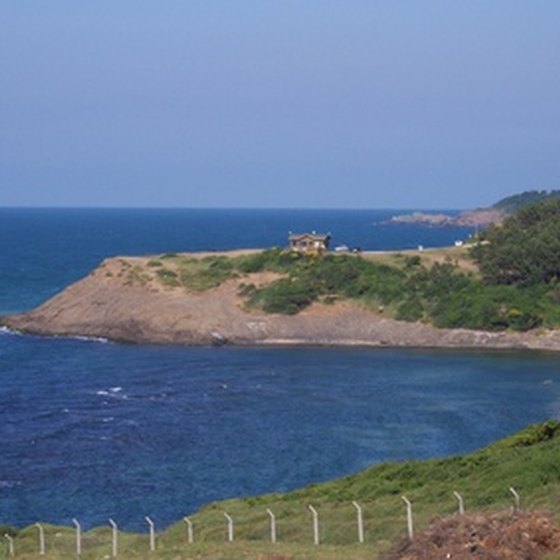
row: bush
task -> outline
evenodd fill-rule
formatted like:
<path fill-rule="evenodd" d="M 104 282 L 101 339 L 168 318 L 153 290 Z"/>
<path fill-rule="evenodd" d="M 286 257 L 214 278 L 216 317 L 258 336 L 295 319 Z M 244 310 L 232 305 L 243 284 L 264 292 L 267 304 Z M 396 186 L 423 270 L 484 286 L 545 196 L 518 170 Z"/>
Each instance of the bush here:
<path fill-rule="evenodd" d="M 288 272 L 294 264 L 306 258 L 305 256 L 298 253 L 287 251 L 277 248 L 272 248 L 267 250 L 249 255 L 246 255 L 233 259 L 236 267 L 240 272 L 249 274 L 259 272 L 266 270 L 278 272 Z"/>
<path fill-rule="evenodd" d="M 422 319 L 424 315 L 424 309 L 422 303 L 419 298 L 413 296 L 399 304 L 397 309 L 396 318 L 400 320 L 409 321 L 418 321 Z"/>
<path fill-rule="evenodd" d="M 404 264 L 406 268 L 412 268 L 420 265 L 421 264 L 421 260 L 419 256 L 415 255 L 416 256 L 406 256 L 404 259 Z"/>
<path fill-rule="evenodd" d="M 174 271 L 166 268 L 159 268 L 156 272 L 162 283 L 167 286 L 172 287 L 178 287 L 180 284 L 177 278 L 178 274 Z"/>
<path fill-rule="evenodd" d="M 297 279 L 284 278 L 278 280 L 263 288 L 257 289 L 250 297 L 249 304 L 258 306 L 266 312 L 271 313 L 277 313 L 291 315 L 295 314 L 312 303 L 313 301 L 317 299 L 318 293 L 313 287 Z"/>

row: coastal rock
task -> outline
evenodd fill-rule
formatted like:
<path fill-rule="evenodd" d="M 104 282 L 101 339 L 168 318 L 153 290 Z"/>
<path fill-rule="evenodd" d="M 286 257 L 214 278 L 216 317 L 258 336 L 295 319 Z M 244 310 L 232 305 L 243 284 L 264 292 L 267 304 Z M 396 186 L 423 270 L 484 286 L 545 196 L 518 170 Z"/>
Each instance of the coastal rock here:
<path fill-rule="evenodd" d="M 387 222 L 393 224 L 412 224 L 436 227 L 450 226 L 453 227 L 476 227 L 485 228 L 492 224 L 500 223 L 507 217 L 507 213 L 498 209 L 491 208 L 487 209 L 483 209 L 463 211 L 456 216 L 451 216 L 441 213 L 415 212 L 408 214 L 394 216 Z"/>

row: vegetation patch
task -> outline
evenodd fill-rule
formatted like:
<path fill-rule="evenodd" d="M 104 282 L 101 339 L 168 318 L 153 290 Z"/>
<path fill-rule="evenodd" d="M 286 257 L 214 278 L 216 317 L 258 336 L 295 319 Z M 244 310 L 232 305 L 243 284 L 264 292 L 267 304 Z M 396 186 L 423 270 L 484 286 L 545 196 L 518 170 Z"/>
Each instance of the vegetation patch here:
<path fill-rule="evenodd" d="M 180 285 L 177 276 L 176 272 L 167 268 L 159 268 L 156 272 L 157 276 L 164 285 L 170 287 L 177 287 Z"/>
<path fill-rule="evenodd" d="M 145 285 L 150 281 L 150 277 L 146 274 L 141 266 L 136 265 L 128 268 L 127 277 L 127 282 L 132 284 L 136 284 Z"/>
<path fill-rule="evenodd" d="M 546 283 L 516 284 L 497 283 L 461 267 L 451 258 L 431 264 L 417 255 L 398 254 L 380 262 L 357 255 L 305 255 L 275 248 L 234 258 L 220 255 L 197 258 L 170 254 L 161 257 L 151 265 L 162 284 L 169 287 L 182 287 L 190 291 L 201 292 L 214 288 L 233 278 L 243 278 L 255 273 L 274 272 L 282 277 L 263 286 L 256 286 L 251 281 L 239 283 L 238 294 L 245 299 L 247 306 L 269 313 L 295 315 L 316 301 L 332 303 L 338 300 L 351 299 L 373 308 L 386 310 L 387 315 L 401 320 L 428 322 L 443 328 L 465 328 L 495 331 L 507 329 L 525 331 L 541 326 L 560 325 L 560 284 L 555 276 Z M 474 256 L 480 264 L 486 257 L 486 244 L 473 249 Z"/>
<path fill-rule="evenodd" d="M 260 271 L 269 270 L 281 273 L 285 276 L 247 294 L 247 304 L 269 313 L 295 314 L 317 300 L 350 299 L 372 306 L 386 308 L 399 320 L 431 322 L 439 327 L 496 330 L 510 329 L 524 331 L 552 321 L 553 316 L 560 318 L 560 289 L 556 292 L 558 303 L 552 305 L 546 291 L 539 287 L 528 289 L 515 286 L 498 286 L 486 283 L 473 273 L 462 270 L 451 259 L 425 267 L 419 256 L 402 256 L 395 265 L 380 263 L 353 255 L 339 255 L 307 256 L 271 249 L 245 259 L 238 264 L 240 270 Z"/>

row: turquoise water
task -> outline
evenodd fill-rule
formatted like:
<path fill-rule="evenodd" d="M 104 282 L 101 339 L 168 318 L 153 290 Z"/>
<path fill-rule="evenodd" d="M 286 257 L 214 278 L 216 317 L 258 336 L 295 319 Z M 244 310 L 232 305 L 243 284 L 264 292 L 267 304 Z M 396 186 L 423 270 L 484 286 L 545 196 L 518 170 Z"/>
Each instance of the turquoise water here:
<path fill-rule="evenodd" d="M 493 353 L 354 349 L 192 348 L 124 345 L 98 341 L 24 336 L 0 332 L 0 522 L 23 526 L 37 520 L 69 524 L 72 517 L 78 517 L 86 528 L 113 518 L 124 528 L 145 530 L 144 515 L 150 515 L 162 528 L 211 500 L 293 488 L 353 472 L 379 461 L 440 456 L 470 451 L 536 421 L 560 415 L 560 361 L 555 355 L 500 352 Z M 107 255 L 281 244 L 288 229 L 327 229 L 329 223 L 336 241 L 368 248 L 392 247 L 397 244 L 444 244 L 459 236 L 459 231 L 428 229 L 422 239 L 409 228 L 374 225 L 382 212 L 302 212 L 274 211 L 0 211 L 2 311 L 29 308 L 82 275 Z"/>

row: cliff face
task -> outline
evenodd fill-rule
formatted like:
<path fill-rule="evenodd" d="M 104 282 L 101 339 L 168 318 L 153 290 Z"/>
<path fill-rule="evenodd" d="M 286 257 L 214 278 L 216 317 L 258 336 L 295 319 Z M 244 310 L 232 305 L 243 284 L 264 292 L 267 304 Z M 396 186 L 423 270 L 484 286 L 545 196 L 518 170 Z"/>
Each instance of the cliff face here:
<path fill-rule="evenodd" d="M 467 330 L 441 330 L 425 324 L 397 321 L 352 302 L 338 302 L 332 305 L 316 304 L 294 316 L 273 315 L 246 309 L 238 293 L 242 283 L 252 282 L 257 285 L 271 281 L 270 273 L 261 273 L 228 280 L 218 287 L 199 293 L 167 287 L 138 272 L 143 259 L 109 259 L 84 279 L 74 284 L 35 310 L 3 318 L 1 322 L 8 327 L 26 332 L 48 335 L 84 335 L 137 343 L 208 345 L 304 344 L 309 345 L 350 345 L 430 347 L 525 348 L 560 350 L 560 331 L 548 331 L 544 333 L 491 333 Z"/>

